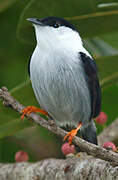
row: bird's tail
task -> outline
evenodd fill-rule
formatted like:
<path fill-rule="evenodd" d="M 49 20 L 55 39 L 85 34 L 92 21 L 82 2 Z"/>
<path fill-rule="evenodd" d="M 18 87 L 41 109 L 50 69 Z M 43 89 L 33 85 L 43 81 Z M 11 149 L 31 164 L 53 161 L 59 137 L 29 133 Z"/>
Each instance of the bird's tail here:
<path fill-rule="evenodd" d="M 97 138 L 96 129 L 95 124 L 93 120 L 91 120 L 91 122 L 86 126 L 81 128 L 81 130 L 82 138 L 87 141 L 94 144 L 98 145 Z"/>

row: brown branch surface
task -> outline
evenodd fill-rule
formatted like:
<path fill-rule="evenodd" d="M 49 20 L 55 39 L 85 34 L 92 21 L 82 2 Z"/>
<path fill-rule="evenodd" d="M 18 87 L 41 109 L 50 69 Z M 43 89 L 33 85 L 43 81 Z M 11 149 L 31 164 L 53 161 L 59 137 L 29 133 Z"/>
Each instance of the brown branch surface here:
<path fill-rule="evenodd" d="M 49 159 L 45 160 L 35 163 L 24 163 L 4 164 L 0 164 L 0 179 L 3 180 L 79 180 L 107 180 L 114 180 L 118 179 L 118 166 L 116 167 L 112 167 L 109 162 L 103 161 L 105 160 L 96 159 L 89 157 L 88 159 L 84 160 L 82 160 L 78 158 L 69 158 L 65 160 L 53 159 Z"/>
<path fill-rule="evenodd" d="M 97 146 L 93 144 L 87 142 L 80 138 L 76 137 L 73 139 L 73 143 L 79 147 L 82 151 L 84 151 L 88 154 L 96 157 L 113 163 L 117 165 L 118 165 L 118 154 L 112 151 L 108 150 L 105 149 L 99 146 Z M 32 113 L 32 114 L 28 116 L 30 118 L 36 123 L 42 126 L 52 132 L 63 138 L 67 133 L 67 132 L 60 128 L 55 125 L 50 124 L 50 123 L 51 122 L 47 121 L 38 115 Z M 13 109 L 19 112 L 25 107 L 22 105 L 11 96 L 7 89 L 7 88 L 4 87 L 0 89 L 0 98 L 3 99 L 3 103 L 7 106 L 9 106 Z"/>
<path fill-rule="evenodd" d="M 112 142 L 116 141 L 114 140 L 118 138 L 118 117 L 114 122 L 102 131 L 98 137 L 98 141 L 101 146 L 104 142 L 110 141 Z"/>

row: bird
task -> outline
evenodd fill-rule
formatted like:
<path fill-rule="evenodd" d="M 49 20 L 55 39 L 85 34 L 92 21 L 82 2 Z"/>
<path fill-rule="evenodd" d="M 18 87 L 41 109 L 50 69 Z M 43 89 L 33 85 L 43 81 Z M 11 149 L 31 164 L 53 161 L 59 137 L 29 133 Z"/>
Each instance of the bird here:
<path fill-rule="evenodd" d="M 34 93 L 39 104 L 40 108 L 33 106 L 28 106 L 22 110 L 22 114 L 21 118 L 23 119 L 26 114 L 30 114 L 32 112 L 39 112 L 47 116 L 51 117 L 57 126 L 64 128 L 70 127 L 71 131 L 68 132 L 64 138 L 64 140 L 68 140 L 69 144 L 71 144 L 74 137 L 80 129 L 81 136 L 84 140 L 97 145 L 98 144 L 95 124 L 93 119 L 98 116 L 101 110 L 101 90 L 99 82 L 98 71 L 95 60 L 85 48 L 83 42 L 81 38 L 78 30 L 75 26 L 65 19 L 60 17 L 56 17 L 50 16 L 51 17 L 37 18 L 28 18 L 27 20 L 34 26 L 36 39 L 37 43 L 33 53 L 29 61 L 28 70 Z"/>

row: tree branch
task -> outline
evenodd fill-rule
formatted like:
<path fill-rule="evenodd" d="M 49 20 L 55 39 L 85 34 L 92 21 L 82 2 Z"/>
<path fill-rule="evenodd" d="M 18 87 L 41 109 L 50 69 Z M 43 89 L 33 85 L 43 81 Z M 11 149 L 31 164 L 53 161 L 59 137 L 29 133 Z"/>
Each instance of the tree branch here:
<path fill-rule="evenodd" d="M 117 165 L 118 165 L 118 154 L 112 151 L 107 150 L 99 146 L 97 146 L 93 144 L 87 142 L 80 138 L 76 137 L 74 137 L 73 142 L 75 145 L 79 146 L 79 148 L 83 151 L 84 151 L 88 154 L 96 157 L 113 163 Z M 66 131 L 61 128 L 60 128 L 53 124 L 53 125 L 48 121 L 44 119 L 38 115 L 37 115 L 33 113 L 29 115 L 28 114 L 28 118 L 30 118 L 36 123 L 42 126 L 52 132 L 63 138 L 67 133 Z M 0 98 L 3 99 L 3 104 L 7 106 L 9 106 L 13 109 L 18 112 L 22 112 L 20 111 L 25 107 L 22 105 L 11 96 L 7 89 L 7 88 L 4 87 L 0 89 Z"/>
<path fill-rule="evenodd" d="M 110 179 L 114 180 L 118 179 L 118 167 L 113 167 L 107 162 L 106 161 L 89 157 L 88 159 L 82 160 L 78 158 L 69 158 L 65 160 L 60 159 L 49 159 L 45 160 L 35 163 L 24 163 L 4 164 L 0 164 L 0 179 L 3 180 L 27 180 L 49 180 L 75 180 L 77 179 L 82 180 L 105 179 Z"/>
<path fill-rule="evenodd" d="M 102 131 L 98 137 L 98 141 L 101 146 L 104 142 L 111 141 L 111 142 L 118 138 L 118 117 L 114 122 Z"/>

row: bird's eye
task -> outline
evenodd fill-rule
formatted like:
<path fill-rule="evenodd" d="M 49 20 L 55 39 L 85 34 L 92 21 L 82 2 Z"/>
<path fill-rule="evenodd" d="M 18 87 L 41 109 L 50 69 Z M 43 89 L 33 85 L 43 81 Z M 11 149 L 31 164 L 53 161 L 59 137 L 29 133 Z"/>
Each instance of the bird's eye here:
<path fill-rule="evenodd" d="M 56 22 L 53 26 L 54 28 L 58 28 L 59 26 L 58 22 L 57 24 Z"/>

